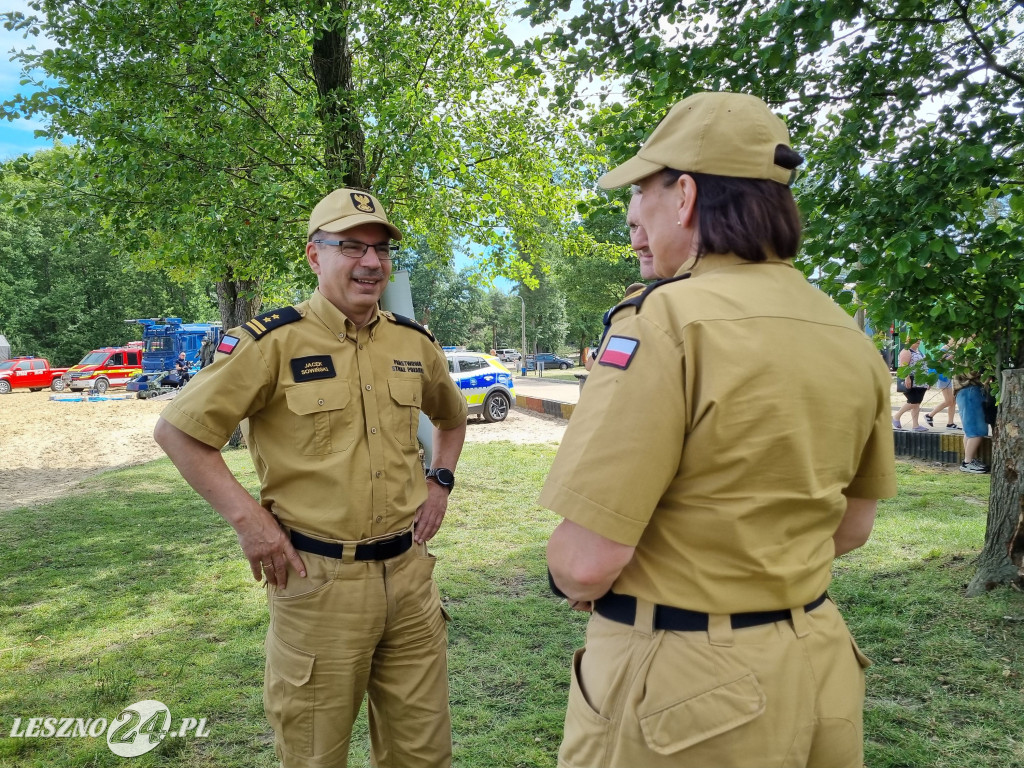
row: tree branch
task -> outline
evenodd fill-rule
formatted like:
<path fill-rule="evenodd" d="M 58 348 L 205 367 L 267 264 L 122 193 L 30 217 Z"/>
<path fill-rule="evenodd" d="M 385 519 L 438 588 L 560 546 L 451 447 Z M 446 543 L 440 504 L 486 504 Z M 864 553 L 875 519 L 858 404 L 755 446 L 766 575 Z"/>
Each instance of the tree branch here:
<path fill-rule="evenodd" d="M 271 122 L 267 120 L 260 110 L 253 104 L 242 94 L 232 91 L 228 88 L 220 89 L 238 98 L 251 110 L 251 114 L 268 129 L 272 134 L 278 138 L 281 143 L 294 151 L 296 155 L 309 161 L 314 162 L 308 158 L 292 143 L 283 136 Z M 210 67 L 217 78 L 227 85 L 230 82 L 216 67 Z"/>
<path fill-rule="evenodd" d="M 982 39 L 970 19 L 968 14 L 969 8 L 967 3 L 956 2 L 961 11 L 960 17 L 971 37 L 982 52 L 985 60 L 990 68 L 1010 79 L 1019 86 L 1024 87 L 1024 75 L 1015 72 L 996 60 L 993 52 Z"/>

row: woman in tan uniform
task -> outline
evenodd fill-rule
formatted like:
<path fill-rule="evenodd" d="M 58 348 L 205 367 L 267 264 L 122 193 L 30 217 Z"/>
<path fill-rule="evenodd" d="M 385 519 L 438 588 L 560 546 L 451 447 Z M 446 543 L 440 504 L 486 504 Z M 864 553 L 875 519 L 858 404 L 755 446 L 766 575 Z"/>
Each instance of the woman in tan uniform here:
<path fill-rule="evenodd" d="M 547 556 L 553 584 L 576 608 L 593 609 L 585 645 L 574 657 L 570 695 L 559 766 L 603 767 L 862 766 L 863 657 L 826 592 L 833 558 L 862 545 L 870 535 L 878 499 L 896 494 L 888 371 L 871 342 L 848 315 L 793 268 L 801 222 L 788 184 L 802 158 L 790 148 L 786 126 L 754 96 L 701 92 L 677 104 L 634 158 L 601 178 L 606 189 L 637 183 L 642 193 L 639 213 L 661 281 L 618 306 L 539 501 L 565 518 L 551 536 Z M 820 384 L 823 371 L 846 382 L 851 396 L 838 404 Z"/>

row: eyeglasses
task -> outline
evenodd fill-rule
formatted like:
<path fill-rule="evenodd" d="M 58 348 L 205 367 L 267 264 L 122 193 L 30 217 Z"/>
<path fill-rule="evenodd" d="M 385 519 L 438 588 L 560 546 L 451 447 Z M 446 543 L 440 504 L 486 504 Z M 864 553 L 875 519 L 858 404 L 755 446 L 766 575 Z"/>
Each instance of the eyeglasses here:
<path fill-rule="evenodd" d="M 390 261 L 400 249 L 399 244 L 386 243 L 370 244 L 352 240 L 335 240 L 313 239 L 313 243 L 340 247 L 341 253 L 348 258 L 357 259 L 363 258 L 369 249 L 373 249 L 378 259 L 382 261 Z"/>

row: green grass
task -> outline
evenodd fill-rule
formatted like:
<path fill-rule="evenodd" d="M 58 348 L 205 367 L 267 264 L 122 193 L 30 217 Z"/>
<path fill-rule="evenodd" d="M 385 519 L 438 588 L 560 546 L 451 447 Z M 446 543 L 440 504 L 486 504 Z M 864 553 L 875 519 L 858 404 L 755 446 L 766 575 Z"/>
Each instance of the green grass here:
<path fill-rule="evenodd" d="M 246 768 L 276 766 L 261 699 L 266 612 L 262 590 L 252 581 L 232 532 L 163 461 L 92 478 L 83 491 L 52 503 L 0 513 L 0 767 L 125 766 L 102 739 L 7 739 L 14 717 L 113 717 L 128 703 L 153 697 L 167 704 L 173 717 L 209 717 L 209 738 L 166 739 L 154 752 L 132 759 L 131 766 Z M 1006 589 L 969 601 L 962 596 L 984 533 L 988 478 L 901 463 L 899 499 L 883 503 L 871 543 L 838 562 L 831 593 L 843 609 L 864 651 L 876 661 L 868 673 L 867 764 L 876 767 L 1024 765 L 1022 681 L 1024 670 L 1024 597 Z M 456 766 L 554 766 L 564 713 L 570 652 L 582 642 L 585 619 L 547 594 L 543 552 L 556 518 L 534 504 L 554 452 L 548 447 L 496 444 L 467 446 L 447 521 L 432 547 L 440 559 L 436 575 L 450 614 L 450 664 Z M 226 459 L 247 487 L 256 487 L 247 453 L 231 452 Z M 368 764 L 365 722 L 361 717 L 354 740 L 352 766 Z"/>

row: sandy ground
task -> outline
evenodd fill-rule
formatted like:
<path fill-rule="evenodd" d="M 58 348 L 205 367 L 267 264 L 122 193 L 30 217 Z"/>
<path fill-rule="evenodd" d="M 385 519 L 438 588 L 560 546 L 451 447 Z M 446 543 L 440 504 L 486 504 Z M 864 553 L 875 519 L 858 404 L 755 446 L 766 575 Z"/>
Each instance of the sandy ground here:
<path fill-rule="evenodd" d="M 153 426 L 167 401 L 114 400 L 97 402 L 61 402 L 51 400 L 51 391 L 33 393 L 23 390 L 16 390 L 8 395 L 0 396 L 0 509 L 7 509 L 56 498 L 72 490 L 85 478 L 103 471 L 147 462 L 162 457 L 163 453 L 152 439 Z M 470 417 L 467 442 L 506 440 L 521 443 L 555 443 L 560 440 L 567 421 L 514 409 L 503 423 L 487 424 L 478 417 Z M 110 397 L 124 397 L 123 390 L 111 390 Z"/>

